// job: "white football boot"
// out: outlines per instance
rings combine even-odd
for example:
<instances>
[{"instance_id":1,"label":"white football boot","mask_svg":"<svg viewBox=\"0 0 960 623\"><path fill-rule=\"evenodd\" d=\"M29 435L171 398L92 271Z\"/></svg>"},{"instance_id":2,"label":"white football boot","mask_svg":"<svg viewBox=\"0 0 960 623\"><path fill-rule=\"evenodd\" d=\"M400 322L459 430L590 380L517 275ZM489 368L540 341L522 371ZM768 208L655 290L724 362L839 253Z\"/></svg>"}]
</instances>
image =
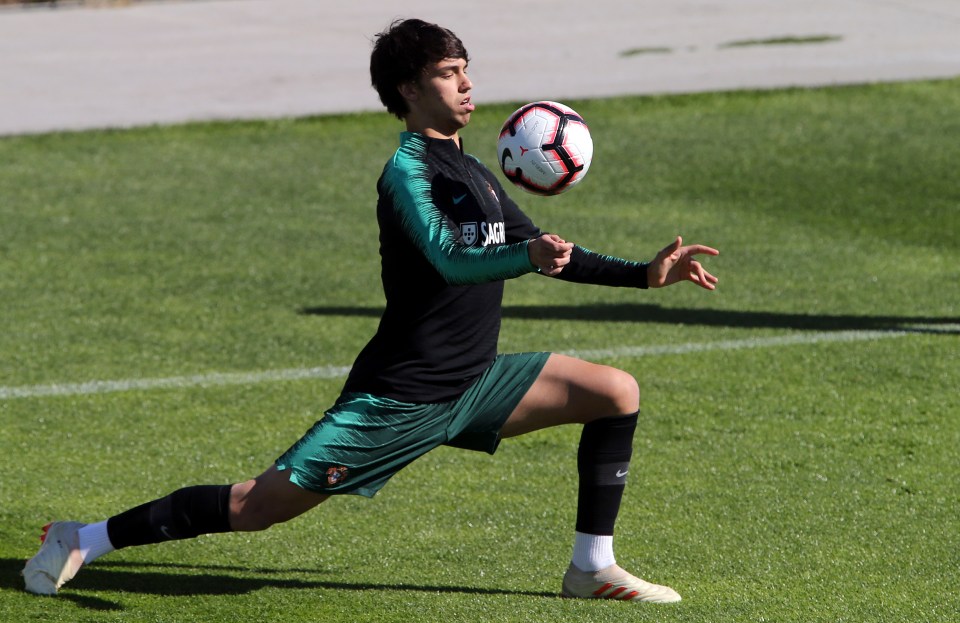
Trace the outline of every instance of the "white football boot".
<instances>
[{"instance_id":1,"label":"white football boot","mask_svg":"<svg viewBox=\"0 0 960 623\"><path fill-rule=\"evenodd\" d=\"M615 564L595 572L584 572L571 564L564 576L562 586L562 597L597 599L605 599L657 603L671 603L681 601L681 596L671 588L651 583L634 576Z\"/></svg>"},{"instance_id":2,"label":"white football boot","mask_svg":"<svg viewBox=\"0 0 960 623\"><path fill-rule=\"evenodd\" d=\"M76 522L54 522L44 526L41 538L42 544L36 555L27 562L21 574L24 578L26 591L41 595L56 595L60 587L75 576L83 563L80 555L78 530L87 524Z\"/></svg>"}]
</instances>

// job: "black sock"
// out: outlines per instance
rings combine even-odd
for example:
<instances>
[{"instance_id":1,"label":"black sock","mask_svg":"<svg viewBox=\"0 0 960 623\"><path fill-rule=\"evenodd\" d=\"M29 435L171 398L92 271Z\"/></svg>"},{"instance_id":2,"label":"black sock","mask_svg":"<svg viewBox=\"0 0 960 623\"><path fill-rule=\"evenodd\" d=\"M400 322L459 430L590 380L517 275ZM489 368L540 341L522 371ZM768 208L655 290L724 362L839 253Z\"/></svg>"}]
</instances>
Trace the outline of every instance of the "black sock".
<instances>
[{"instance_id":1,"label":"black sock","mask_svg":"<svg viewBox=\"0 0 960 623\"><path fill-rule=\"evenodd\" d=\"M192 538L202 534L229 532L229 504L231 485L200 485L180 489L167 496L136 507L110 518L107 524L108 535L113 546L117 549L125 547Z\"/></svg>"},{"instance_id":2,"label":"black sock","mask_svg":"<svg viewBox=\"0 0 960 623\"><path fill-rule=\"evenodd\" d=\"M638 421L638 412L627 416L602 418L584 425L578 451L579 485L576 530L581 533L597 535L613 535L614 525L619 509L626 482L625 478L628 471L632 450L633 435Z\"/></svg>"}]
</instances>

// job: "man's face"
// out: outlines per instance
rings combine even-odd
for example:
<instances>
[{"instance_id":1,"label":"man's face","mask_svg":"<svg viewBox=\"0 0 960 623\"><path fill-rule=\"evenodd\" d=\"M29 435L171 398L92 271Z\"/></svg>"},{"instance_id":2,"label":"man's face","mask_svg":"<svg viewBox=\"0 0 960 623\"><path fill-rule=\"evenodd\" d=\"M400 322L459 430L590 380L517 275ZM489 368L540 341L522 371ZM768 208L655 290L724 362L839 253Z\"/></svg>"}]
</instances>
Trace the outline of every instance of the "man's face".
<instances>
[{"instance_id":1,"label":"man's face","mask_svg":"<svg viewBox=\"0 0 960 623\"><path fill-rule=\"evenodd\" d=\"M467 75L467 61L461 58L443 60L428 68L416 83L409 85L404 94L411 110L407 120L417 127L412 128L429 135L435 133L441 137L448 138L455 136L460 129L466 126L475 107L469 95L473 85Z\"/></svg>"}]
</instances>

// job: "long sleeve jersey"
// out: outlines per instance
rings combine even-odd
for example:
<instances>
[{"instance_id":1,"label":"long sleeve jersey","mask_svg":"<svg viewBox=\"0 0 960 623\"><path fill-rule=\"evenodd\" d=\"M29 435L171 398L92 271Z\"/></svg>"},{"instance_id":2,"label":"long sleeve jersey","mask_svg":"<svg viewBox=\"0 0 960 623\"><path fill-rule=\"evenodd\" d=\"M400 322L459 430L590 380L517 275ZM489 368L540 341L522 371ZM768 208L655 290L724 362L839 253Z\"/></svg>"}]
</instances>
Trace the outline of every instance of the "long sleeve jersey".
<instances>
[{"instance_id":1,"label":"long sleeve jersey","mask_svg":"<svg viewBox=\"0 0 960 623\"><path fill-rule=\"evenodd\" d=\"M386 165L378 182L377 216L380 232L381 277L387 304L375 334L358 356L344 387L344 393L363 392L406 402L433 403L453 400L466 390L496 358L504 280L537 271L528 258L527 243L543 234L506 194L493 173L475 158L464 153L460 142L430 138L404 131L399 149ZM575 246L571 261L556 278L582 283L647 288L646 264L594 253Z\"/></svg>"}]
</instances>

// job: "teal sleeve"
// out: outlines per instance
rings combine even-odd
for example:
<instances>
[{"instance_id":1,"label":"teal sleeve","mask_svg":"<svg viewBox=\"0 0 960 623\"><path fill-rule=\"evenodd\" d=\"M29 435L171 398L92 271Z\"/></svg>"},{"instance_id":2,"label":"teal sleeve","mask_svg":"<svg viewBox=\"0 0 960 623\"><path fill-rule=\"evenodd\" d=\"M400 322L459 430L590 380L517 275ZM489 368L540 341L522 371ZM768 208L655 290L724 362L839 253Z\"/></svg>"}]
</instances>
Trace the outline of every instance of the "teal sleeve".
<instances>
[{"instance_id":1,"label":"teal sleeve","mask_svg":"<svg viewBox=\"0 0 960 623\"><path fill-rule=\"evenodd\" d=\"M383 190L389 193L401 227L430 263L449 284L456 285L477 284L517 277L537 270L529 261L527 246L529 241L481 248L467 246L458 242L448 220L434 203L422 156L424 143L416 137L409 137L401 146L388 166L383 179Z\"/></svg>"}]
</instances>

